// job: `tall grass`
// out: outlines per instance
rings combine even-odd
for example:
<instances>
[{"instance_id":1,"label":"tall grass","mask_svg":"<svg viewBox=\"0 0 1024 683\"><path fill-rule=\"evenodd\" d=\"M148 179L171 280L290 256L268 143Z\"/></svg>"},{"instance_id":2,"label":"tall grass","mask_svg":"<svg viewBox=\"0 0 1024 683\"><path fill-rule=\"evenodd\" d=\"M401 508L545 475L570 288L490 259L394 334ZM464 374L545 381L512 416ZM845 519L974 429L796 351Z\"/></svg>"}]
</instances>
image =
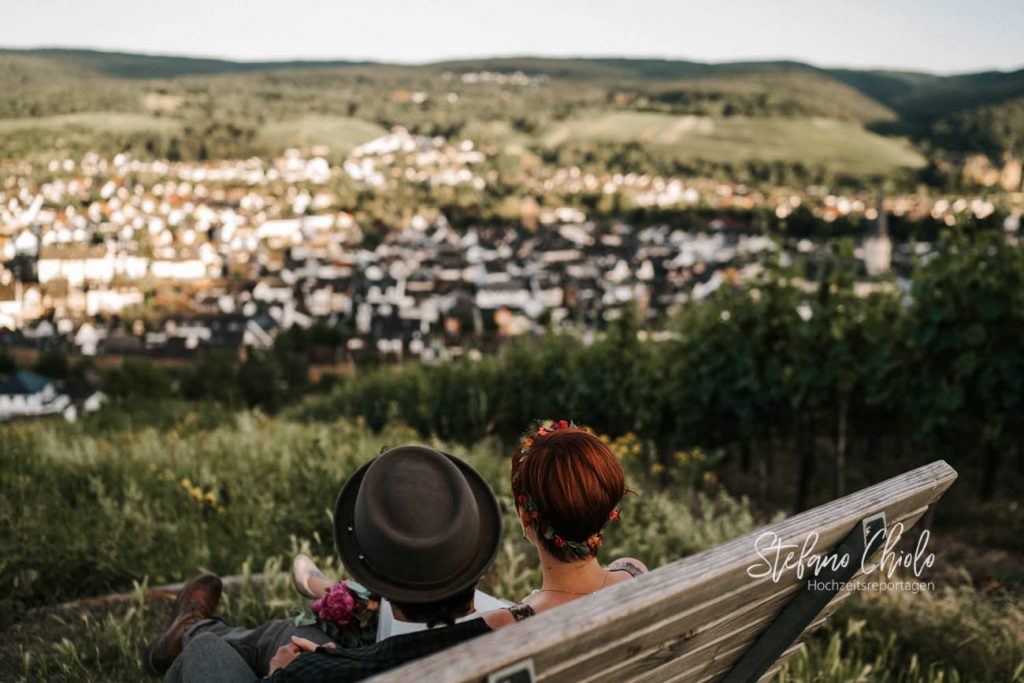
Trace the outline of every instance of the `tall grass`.
<instances>
[{"instance_id":1,"label":"tall grass","mask_svg":"<svg viewBox=\"0 0 1024 683\"><path fill-rule=\"evenodd\" d=\"M152 584L181 580L203 569L229 574L250 557L259 563L286 555L294 538L310 539L312 553L332 555L331 510L340 486L358 466L387 447L423 440L408 428L393 425L374 435L358 419L308 425L246 412L219 426L203 427L201 414L185 413L169 427L91 430L88 426L41 423L14 424L1 430L0 497L0 598L7 614L32 606L127 589L145 576ZM625 522L608 530L608 553L641 555L657 565L755 528L757 522L746 506L700 478L700 453L669 475L651 465L650 447L631 435L613 442L639 495L628 497L623 509ZM491 439L469 447L432 442L474 465L492 484L505 511L512 509L507 480L507 447ZM684 478L701 482L704 491L664 486ZM514 515L506 515L506 538L517 539ZM522 548L508 552L510 561Z\"/></svg>"},{"instance_id":2,"label":"tall grass","mask_svg":"<svg viewBox=\"0 0 1024 683\"><path fill-rule=\"evenodd\" d=\"M778 680L782 683L793 681L813 681L817 683L846 683L852 681L875 681L887 683L935 683L968 681L1015 682L1024 681L1024 602L1020 597L1004 593L993 596L982 596L967 584L954 588L946 588L934 594L893 592L863 593L853 597L790 661L780 673Z\"/></svg>"}]
</instances>

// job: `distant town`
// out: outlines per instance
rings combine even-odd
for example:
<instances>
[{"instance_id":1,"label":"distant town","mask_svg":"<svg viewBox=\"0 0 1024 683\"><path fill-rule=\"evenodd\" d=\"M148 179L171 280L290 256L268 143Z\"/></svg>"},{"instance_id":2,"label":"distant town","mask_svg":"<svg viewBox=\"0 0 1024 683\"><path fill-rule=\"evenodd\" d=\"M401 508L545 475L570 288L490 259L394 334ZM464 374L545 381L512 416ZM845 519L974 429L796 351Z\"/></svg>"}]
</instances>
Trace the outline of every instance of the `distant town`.
<instances>
[{"instance_id":1,"label":"distant town","mask_svg":"<svg viewBox=\"0 0 1024 683\"><path fill-rule=\"evenodd\" d=\"M435 206L412 212L374 244L368 244L354 213L341 209L331 181L340 177L375 191L394 192L402 185L459 186L482 192L495 178L477 171L486 156L469 141L419 136L397 129L354 149L341 164L331 165L322 150L290 150L280 158L206 162L145 161L122 154L107 159L95 154L49 162L43 169L26 162L7 162L0 194L0 347L7 349L60 349L83 356L144 356L182 359L219 347L243 354L246 348L268 349L279 331L323 320L346 330L346 337L327 364L358 363L361 358L443 360L466 352L468 338L499 338L566 326L588 336L628 302L650 321L662 319L691 300L705 298L725 283L741 283L757 273L766 254L785 259L817 248L811 239L795 240L786 247L730 215L762 208L781 220L802 206L824 223L853 218L865 225L855 250L863 264L861 290L893 283L882 277L893 268L906 277L913 259L927 256L929 243L892 243L886 228L886 216L932 219L951 226L966 214L982 220L1000 210L1007 231L1019 229L1020 193L1000 195L1003 207L982 196L925 196L834 195L823 189L757 191L711 180L582 172L578 167L543 170L523 181L528 188L515 224L475 225L458 232ZM686 227L594 220L568 200L563 206L541 206L527 194L531 185L566 198L583 191L627 199L635 207L711 209L723 216Z\"/></svg>"}]
</instances>

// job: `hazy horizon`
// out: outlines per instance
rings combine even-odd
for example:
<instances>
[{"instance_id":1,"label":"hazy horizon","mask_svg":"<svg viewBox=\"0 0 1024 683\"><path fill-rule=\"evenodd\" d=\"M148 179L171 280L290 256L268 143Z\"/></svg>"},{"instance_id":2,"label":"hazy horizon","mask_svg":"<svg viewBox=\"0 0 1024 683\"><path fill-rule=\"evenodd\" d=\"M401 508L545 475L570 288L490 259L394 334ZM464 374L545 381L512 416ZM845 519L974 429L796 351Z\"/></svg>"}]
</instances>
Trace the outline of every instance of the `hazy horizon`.
<instances>
[{"instance_id":1,"label":"hazy horizon","mask_svg":"<svg viewBox=\"0 0 1024 683\"><path fill-rule=\"evenodd\" d=\"M1024 62L1004 67L984 67L972 69L948 71L883 64L871 65L827 64L785 55L773 56L739 57L712 60L678 56L667 56L655 54L555 54L533 53L473 54L450 56L424 60L393 60L352 57L344 55L259 57L249 58L237 58L227 55L160 51L156 52L139 49L123 49L86 45L66 45L44 44L24 46L0 45L0 51L41 51L45 50L84 51L102 53L221 61L239 64L304 62L311 63L346 62L401 66L422 66L446 62L515 59L548 59L591 60L615 59L632 60L658 60L670 62L687 62L715 65L745 63L795 62L822 69L846 69L860 71L883 71L925 73L942 76L986 72L1000 72L1009 73L1024 70Z\"/></svg>"},{"instance_id":2,"label":"hazy horizon","mask_svg":"<svg viewBox=\"0 0 1024 683\"><path fill-rule=\"evenodd\" d=\"M647 0L627 8L607 2L564 0L557 4L526 0L513 4L448 0L427 6L384 0L371 6L341 3L328 6L309 0L293 0L285 11L265 0L207 2L180 0L170 12L119 0L97 0L86 7L72 0L46 0L7 10L0 31L0 45L8 49L79 49L242 61L370 61L401 64L418 64L449 60L515 57L668 59L711 63L790 60L831 68L910 70L944 74L992 70L1011 71L1024 67L1024 45L1014 33L1024 21L1024 3L994 0L980 12L962 0L848 1L789 0L785 11L750 0L713 3L701 0L683 5L666 0Z\"/></svg>"}]
</instances>

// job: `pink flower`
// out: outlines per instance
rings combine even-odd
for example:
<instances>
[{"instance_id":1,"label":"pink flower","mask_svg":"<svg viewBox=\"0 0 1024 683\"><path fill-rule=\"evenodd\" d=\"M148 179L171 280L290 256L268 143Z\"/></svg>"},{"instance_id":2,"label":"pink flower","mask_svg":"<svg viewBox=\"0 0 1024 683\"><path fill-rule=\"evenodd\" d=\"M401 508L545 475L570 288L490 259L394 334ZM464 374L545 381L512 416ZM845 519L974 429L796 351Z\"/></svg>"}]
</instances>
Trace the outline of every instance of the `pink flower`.
<instances>
[{"instance_id":1,"label":"pink flower","mask_svg":"<svg viewBox=\"0 0 1024 683\"><path fill-rule=\"evenodd\" d=\"M327 593L313 603L312 610L320 619L343 626L350 622L355 616L356 604L356 595L349 589L346 580L331 586Z\"/></svg>"}]
</instances>

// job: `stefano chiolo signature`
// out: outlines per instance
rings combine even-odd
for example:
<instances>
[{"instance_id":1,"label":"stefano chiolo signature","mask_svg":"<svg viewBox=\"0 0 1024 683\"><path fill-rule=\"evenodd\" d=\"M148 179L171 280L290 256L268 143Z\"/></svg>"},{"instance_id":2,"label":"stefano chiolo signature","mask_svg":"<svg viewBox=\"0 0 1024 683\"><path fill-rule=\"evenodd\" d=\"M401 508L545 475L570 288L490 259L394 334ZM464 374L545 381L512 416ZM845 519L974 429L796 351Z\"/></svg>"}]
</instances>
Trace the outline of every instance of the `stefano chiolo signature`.
<instances>
[{"instance_id":1,"label":"stefano chiolo signature","mask_svg":"<svg viewBox=\"0 0 1024 683\"><path fill-rule=\"evenodd\" d=\"M889 530L877 562L869 564L868 550L884 530L880 529L868 542L862 557L852 558L847 553L814 553L819 537L818 532L813 532L806 537L803 544L783 542L775 532L765 532L756 539L754 546L760 560L747 568L747 574L752 578L762 578L770 576L774 582L778 582L786 571L794 570L799 581L807 574L811 578L824 571L833 571L847 567L854 561L859 561L861 570L866 574L876 571L882 571L888 579L900 568L910 570L918 579L924 570L933 566L936 555L927 551L929 531L925 529L918 539L915 549L911 552L895 549L904 531L904 524L897 522Z\"/></svg>"}]
</instances>

